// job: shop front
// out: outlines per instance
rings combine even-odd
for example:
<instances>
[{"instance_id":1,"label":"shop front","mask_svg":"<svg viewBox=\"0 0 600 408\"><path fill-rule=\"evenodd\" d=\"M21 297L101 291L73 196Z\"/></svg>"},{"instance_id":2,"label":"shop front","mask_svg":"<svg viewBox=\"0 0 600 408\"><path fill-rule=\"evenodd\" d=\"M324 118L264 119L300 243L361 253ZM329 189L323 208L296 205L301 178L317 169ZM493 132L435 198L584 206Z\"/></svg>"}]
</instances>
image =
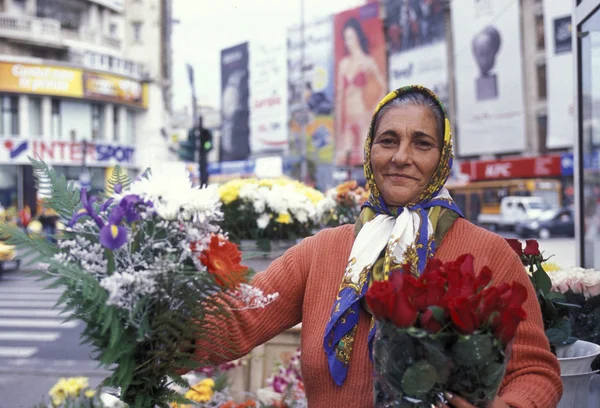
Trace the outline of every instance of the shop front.
<instances>
[{"instance_id":1,"label":"shop front","mask_svg":"<svg viewBox=\"0 0 600 408\"><path fill-rule=\"evenodd\" d=\"M573 27L578 35L573 35L573 45L576 52L575 62L577 66L575 71L576 91L576 105L577 109L576 132L575 182L577 186L575 200L577 208L576 236L577 240L578 262L582 267L600 269L600 74L600 7L600 0L574 0Z\"/></svg>"},{"instance_id":2,"label":"shop front","mask_svg":"<svg viewBox=\"0 0 600 408\"><path fill-rule=\"evenodd\" d=\"M33 158L44 161L67 179L94 192L102 191L111 168L118 165L133 172L136 167L135 148L128 145L122 145L107 143L91 143L59 141L23 140L16 139L3 141L0 147L0 204L6 209L15 207L18 211L28 206L34 214L40 194L37 189L32 167L29 158Z\"/></svg>"}]
</instances>

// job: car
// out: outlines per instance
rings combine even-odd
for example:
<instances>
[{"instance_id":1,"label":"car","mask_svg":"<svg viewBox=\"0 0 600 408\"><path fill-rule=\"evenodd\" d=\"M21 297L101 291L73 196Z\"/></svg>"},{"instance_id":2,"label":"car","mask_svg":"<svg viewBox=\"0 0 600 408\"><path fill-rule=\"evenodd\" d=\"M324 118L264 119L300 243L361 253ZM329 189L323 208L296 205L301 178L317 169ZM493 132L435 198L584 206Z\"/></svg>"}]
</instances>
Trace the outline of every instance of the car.
<instances>
[{"instance_id":1,"label":"car","mask_svg":"<svg viewBox=\"0 0 600 408\"><path fill-rule=\"evenodd\" d=\"M536 219L519 223L515 228L515 232L522 238L536 237L542 239L546 239L559 236L568 237L575 237L575 231L574 211L573 207L565 207L557 210L549 210L544 212Z\"/></svg>"}]
</instances>

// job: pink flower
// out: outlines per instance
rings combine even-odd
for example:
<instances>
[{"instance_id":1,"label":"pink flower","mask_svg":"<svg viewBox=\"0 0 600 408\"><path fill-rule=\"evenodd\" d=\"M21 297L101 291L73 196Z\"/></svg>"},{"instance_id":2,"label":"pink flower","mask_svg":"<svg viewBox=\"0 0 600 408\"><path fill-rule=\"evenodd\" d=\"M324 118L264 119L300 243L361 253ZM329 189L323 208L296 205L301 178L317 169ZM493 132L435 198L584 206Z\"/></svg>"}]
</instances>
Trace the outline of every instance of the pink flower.
<instances>
[{"instance_id":1,"label":"pink flower","mask_svg":"<svg viewBox=\"0 0 600 408\"><path fill-rule=\"evenodd\" d=\"M582 278L580 280L581 284L583 287L583 292L586 298L589 298L600 295L600 272L591 269L585 271Z\"/></svg>"}]
</instances>

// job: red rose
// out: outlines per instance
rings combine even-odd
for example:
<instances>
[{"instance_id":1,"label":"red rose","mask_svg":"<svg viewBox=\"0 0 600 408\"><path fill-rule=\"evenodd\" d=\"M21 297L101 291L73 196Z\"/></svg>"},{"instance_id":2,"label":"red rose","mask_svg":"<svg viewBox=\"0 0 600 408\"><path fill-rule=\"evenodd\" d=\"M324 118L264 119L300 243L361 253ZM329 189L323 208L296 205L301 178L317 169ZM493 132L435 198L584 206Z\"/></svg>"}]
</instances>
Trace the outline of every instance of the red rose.
<instances>
[{"instance_id":1,"label":"red rose","mask_svg":"<svg viewBox=\"0 0 600 408\"><path fill-rule=\"evenodd\" d=\"M478 321L480 325L485 325L488 321L494 312L498 311L499 305L500 296L500 292L497 287L491 287L481 292L478 296L478 302L476 310L476 314Z\"/></svg>"},{"instance_id":2,"label":"red rose","mask_svg":"<svg viewBox=\"0 0 600 408\"><path fill-rule=\"evenodd\" d=\"M524 252L523 252L525 256L538 256L541 254L539 248L539 243L535 240L526 240L526 246Z\"/></svg>"},{"instance_id":3,"label":"red rose","mask_svg":"<svg viewBox=\"0 0 600 408\"><path fill-rule=\"evenodd\" d=\"M420 323L421 327L429 332L434 334L438 332L443 328L442 324L435 319L433 312L429 308L423 313L421 314L420 319Z\"/></svg>"},{"instance_id":4,"label":"red rose","mask_svg":"<svg viewBox=\"0 0 600 408\"><path fill-rule=\"evenodd\" d=\"M479 273L476 278L476 282L477 290L482 290L486 288L490 283L492 279L492 271L487 267L483 267L481 271Z\"/></svg>"},{"instance_id":5,"label":"red rose","mask_svg":"<svg viewBox=\"0 0 600 408\"><path fill-rule=\"evenodd\" d=\"M434 270L424 274L419 279L419 287L414 297L414 303L419 311L423 311L430 306L441 306L443 297L444 297L446 290L445 286L446 284L446 279L439 270Z\"/></svg>"},{"instance_id":6,"label":"red rose","mask_svg":"<svg viewBox=\"0 0 600 408\"><path fill-rule=\"evenodd\" d=\"M462 297L451 299L448 305L448 308L452 321L459 331L465 334L472 334L478 327L477 317L474 310L473 306L468 298Z\"/></svg>"},{"instance_id":7,"label":"red rose","mask_svg":"<svg viewBox=\"0 0 600 408\"><path fill-rule=\"evenodd\" d=\"M512 239L506 239L507 242L510 246L520 258L521 257L523 256L523 251L522 244L518 239L514 239L510 238Z\"/></svg>"},{"instance_id":8,"label":"red rose","mask_svg":"<svg viewBox=\"0 0 600 408\"><path fill-rule=\"evenodd\" d=\"M391 281L376 281L372 283L365 296L365 299L369 308L376 319L380 319L390 320L390 318L394 308L395 298L395 292Z\"/></svg>"},{"instance_id":9,"label":"red rose","mask_svg":"<svg viewBox=\"0 0 600 408\"><path fill-rule=\"evenodd\" d=\"M525 286L517 282L514 282L510 285L503 285L499 286L500 292L500 298L502 302L503 307L520 307L526 300L528 295L527 290Z\"/></svg>"},{"instance_id":10,"label":"red rose","mask_svg":"<svg viewBox=\"0 0 600 408\"><path fill-rule=\"evenodd\" d=\"M416 308L411 301L408 295L404 291L400 291L396 293L394 309L392 315L389 320L397 326L401 328L405 328L413 326L417 319L418 313Z\"/></svg>"},{"instance_id":11,"label":"red rose","mask_svg":"<svg viewBox=\"0 0 600 408\"><path fill-rule=\"evenodd\" d=\"M527 317L526 313L521 306L510 306L501 312L499 318L494 320L494 326L493 331L495 336L499 338L504 344L508 344L513 338L515 336L518 325Z\"/></svg>"}]
</instances>

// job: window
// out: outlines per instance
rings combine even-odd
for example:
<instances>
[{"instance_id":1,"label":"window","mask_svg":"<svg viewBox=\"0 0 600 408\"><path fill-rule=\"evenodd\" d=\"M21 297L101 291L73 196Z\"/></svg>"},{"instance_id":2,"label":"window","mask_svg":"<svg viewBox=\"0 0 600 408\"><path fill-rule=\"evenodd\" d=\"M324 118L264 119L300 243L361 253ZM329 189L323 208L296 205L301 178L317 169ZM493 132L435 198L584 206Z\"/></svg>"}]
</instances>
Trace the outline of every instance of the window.
<instances>
[{"instance_id":1,"label":"window","mask_svg":"<svg viewBox=\"0 0 600 408\"><path fill-rule=\"evenodd\" d=\"M92 123L91 136L92 140L98 140L102 139L103 135L103 106L98 104L93 104L91 107L91 112L92 118L91 125Z\"/></svg>"},{"instance_id":2,"label":"window","mask_svg":"<svg viewBox=\"0 0 600 408\"><path fill-rule=\"evenodd\" d=\"M51 114L51 139L55 140L59 140L62 138L61 125L61 118L60 99L53 98L51 103L52 107Z\"/></svg>"},{"instance_id":3,"label":"window","mask_svg":"<svg viewBox=\"0 0 600 408\"><path fill-rule=\"evenodd\" d=\"M37 6L36 11L37 17L46 18L51 18L59 21L62 29L77 30L80 28L82 21L82 15L85 13L87 6L84 2L67 2L63 0L37 0Z\"/></svg>"},{"instance_id":4,"label":"window","mask_svg":"<svg viewBox=\"0 0 600 408\"><path fill-rule=\"evenodd\" d=\"M18 97L16 96L0 95L0 136L19 136L18 117Z\"/></svg>"},{"instance_id":5,"label":"window","mask_svg":"<svg viewBox=\"0 0 600 408\"><path fill-rule=\"evenodd\" d=\"M537 77L538 99L540 100L546 100L547 96L546 79L546 65L544 64L542 65L538 65L537 68Z\"/></svg>"},{"instance_id":6,"label":"window","mask_svg":"<svg viewBox=\"0 0 600 408\"><path fill-rule=\"evenodd\" d=\"M134 42L141 42L142 40L142 22L132 22L132 37Z\"/></svg>"},{"instance_id":7,"label":"window","mask_svg":"<svg viewBox=\"0 0 600 408\"><path fill-rule=\"evenodd\" d=\"M544 23L544 19L543 15L537 15L535 19L536 31L536 46L538 51L541 51L545 49L545 40Z\"/></svg>"},{"instance_id":8,"label":"window","mask_svg":"<svg viewBox=\"0 0 600 408\"><path fill-rule=\"evenodd\" d=\"M113 141L118 142L120 139L120 131L119 133L120 128L119 107L115 105L113 107Z\"/></svg>"},{"instance_id":9,"label":"window","mask_svg":"<svg viewBox=\"0 0 600 408\"><path fill-rule=\"evenodd\" d=\"M135 144L136 128L136 112L128 109L127 114L127 131L126 142L131 145Z\"/></svg>"},{"instance_id":10,"label":"window","mask_svg":"<svg viewBox=\"0 0 600 408\"><path fill-rule=\"evenodd\" d=\"M537 117L537 121L538 141L540 146L546 146L547 138L547 116L545 115L541 115Z\"/></svg>"},{"instance_id":11,"label":"window","mask_svg":"<svg viewBox=\"0 0 600 408\"><path fill-rule=\"evenodd\" d=\"M38 139L42 137L43 130L42 129L42 110L41 108L42 102L41 98L33 97L29 97L29 109L28 107L29 114L29 130L31 138Z\"/></svg>"},{"instance_id":12,"label":"window","mask_svg":"<svg viewBox=\"0 0 600 408\"><path fill-rule=\"evenodd\" d=\"M118 25L115 23L110 23L109 28L109 32L112 37L116 37L117 35Z\"/></svg>"}]
</instances>

